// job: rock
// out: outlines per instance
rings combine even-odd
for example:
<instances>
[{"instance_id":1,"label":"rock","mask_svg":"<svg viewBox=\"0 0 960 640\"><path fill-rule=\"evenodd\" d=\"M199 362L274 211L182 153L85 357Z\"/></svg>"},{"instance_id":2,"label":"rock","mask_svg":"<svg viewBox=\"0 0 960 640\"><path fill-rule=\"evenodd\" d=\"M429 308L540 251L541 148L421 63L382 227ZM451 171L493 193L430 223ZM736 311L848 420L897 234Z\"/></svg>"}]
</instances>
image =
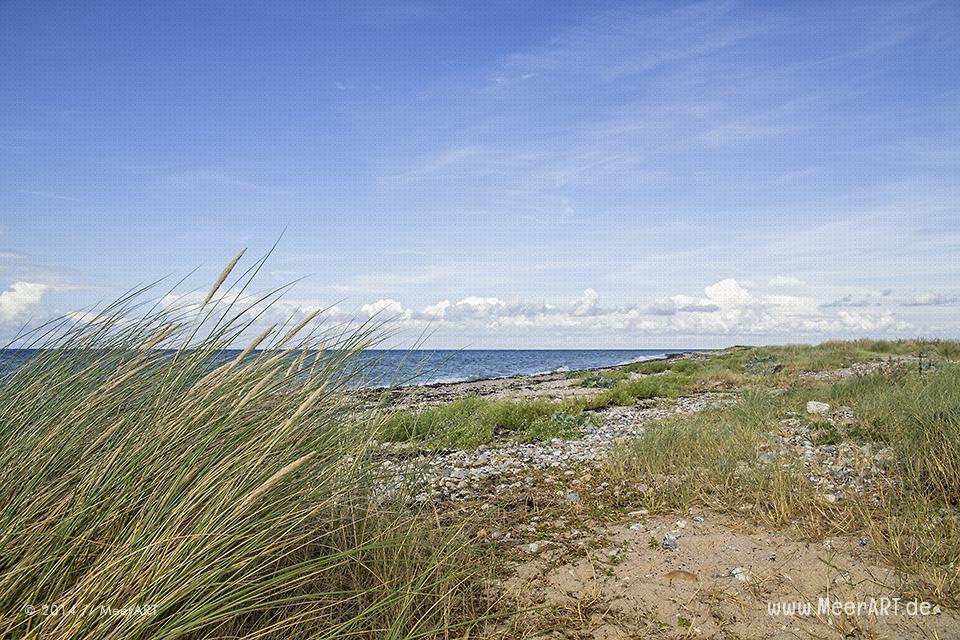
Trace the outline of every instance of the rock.
<instances>
[{"instance_id":1,"label":"rock","mask_svg":"<svg viewBox=\"0 0 960 640\"><path fill-rule=\"evenodd\" d=\"M526 550L528 554L534 554L538 552L540 547L538 543L534 542L529 544Z\"/></svg>"},{"instance_id":2,"label":"rock","mask_svg":"<svg viewBox=\"0 0 960 640\"><path fill-rule=\"evenodd\" d=\"M661 548L668 550L677 550L679 547L678 539L677 535L672 533L668 533L663 536L661 543Z\"/></svg>"},{"instance_id":3,"label":"rock","mask_svg":"<svg viewBox=\"0 0 960 640\"><path fill-rule=\"evenodd\" d=\"M868 545L870 541L870 537L862 536L864 537L860 537L858 542L859 546L864 547Z\"/></svg>"},{"instance_id":4,"label":"rock","mask_svg":"<svg viewBox=\"0 0 960 640\"><path fill-rule=\"evenodd\" d=\"M671 583L676 580L678 581L699 582L699 578L695 574L682 570L673 570L664 575Z\"/></svg>"},{"instance_id":5,"label":"rock","mask_svg":"<svg viewBox=\"0 0 960 640\"><path fill-rule=\"evenodd\" d=\"M564 495L564 500L569 503L577 503L581 501L581 497L578 493L573 491L569 491Z\"/></svg>"},{"instance_id":6,"label":"rock","mask_svg":"<svg viewBox=\"0 0 960 640\"><path fill-rule=\"evenodd\" d=\"M751 579L746 569L740 566L738 566L731 570L730 575L740 581L747 582Z\"/></svg>"},{"instance_id":7,"label":"rock","mask_svg":"<svg viewBox=\"0 0 960 640\"><path fill-rule=\"evenodd\" d=\"M828 413L832 407L829 404L816 401L808 401L806 405L806 410L809 415L822 415Z\"/></svg>"},{"instance_id":8,"label":"rock","mask_svg":"<svg viewBox=\"0 0 960 640\"><path fill-rule=\"evenodd\" d=\"M830 504L837 503L838 499L837 495L831 493L827 493L822 495L822 499L826 502Z\"/></svg>"}]
</instances>

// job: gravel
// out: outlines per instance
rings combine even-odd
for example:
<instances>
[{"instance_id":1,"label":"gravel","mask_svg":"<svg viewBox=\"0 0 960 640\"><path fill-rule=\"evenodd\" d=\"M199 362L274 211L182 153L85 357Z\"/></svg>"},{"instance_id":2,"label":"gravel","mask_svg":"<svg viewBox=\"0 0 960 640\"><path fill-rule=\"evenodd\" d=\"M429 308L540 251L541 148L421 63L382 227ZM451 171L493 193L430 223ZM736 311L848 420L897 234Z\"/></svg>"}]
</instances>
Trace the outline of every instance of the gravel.
<instances>
[{"instance_id":1,"label":"gravel","mask_svg":"<svg viewBox=\"0 0 960 640\"><path fill-rule=\"evenodd\" d=\"M417 501L450 500L466 500L525 487L532 488L538 481L534 476L539 472L568 477L572 486L593 478L583 470L604 460L614 445L642 433L649 422L675 415L699 412L708 407L732 403L736 397L729 393L706 393L693 397L680 398L673 404L642 407L612 407L595 412L595 424L578 437L571 439L552 439L536 443L522 444L508 441L492 443L473 449L409 455L409 445L381 444L385 456L380 465L387 475L399 478L391 484L399 486L400 478L416 470L423 490L417 495ZM568 489L561 495L569 502L578 502L581 495Z\"/></svg>"}]
</instances>

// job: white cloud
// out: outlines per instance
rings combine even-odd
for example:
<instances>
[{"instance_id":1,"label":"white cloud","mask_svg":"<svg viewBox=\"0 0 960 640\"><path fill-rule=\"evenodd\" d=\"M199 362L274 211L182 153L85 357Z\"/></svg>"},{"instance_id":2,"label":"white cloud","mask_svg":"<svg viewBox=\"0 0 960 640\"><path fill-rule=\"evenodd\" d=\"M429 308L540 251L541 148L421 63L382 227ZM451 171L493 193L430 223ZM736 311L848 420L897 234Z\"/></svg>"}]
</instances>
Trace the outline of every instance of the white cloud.
<instances>
[{"instance_id":1,"label":"white cloud","mask_svg":"<svg viewBox=\"0 0 960 640\"><path fill-rule=\"evenodd\" d=\"M19 319L32 307L39 303L48 288L46 284L26 282L21 281L13 283L9 289L0 293L0 323L10 323Z\"/></svg>"},{"instance_id":2,"label":"white cloud","mask_svg":"<svg viewBox=\"0 0 960 640\"><path fill-rule=\"evenodd\" d=\"M851 293L821 305L822 308L841 307L864 307L879 306L880 303L873 294L869 293L859 294L853 294Z\"/></svg>"},{"instance_id":3,"label":"white cloud","mask_svg":"<svg viewBox=\"0 0 960 640\"><path fill-rule=\"evenodd\" d=\"M425 308L423 313L428 316L439 318L443 318L447 309L451 306L450 300L444 300Z\"/></svg>"},{"instance_id":4,"label":"white cloud","mask_svg":"<svg viewBox=\"0 0 960 640\"><path fill-rule=\"evenodd\" d=\"M727 309L740 307L752 304L754 300L750 293L734 279L727 278L705 288L705 292L708 299L722 309Z\"/></svg>"},{"instance_id":5,"label":"white cloud","mask_svg":"<svg viewBox=\"0 0 960 640\"><path fill-rule=\"evenodd\" d=\"M957 296L945 295L928 292L915 295L908 301L903 303L903 306L943 306L956 304L958 300Z\"/></svg>"},{"instance_id":6,"label":"white cloud","mask_svg":"<svg viewBox=\"0 0 960 640\"><path fill-rule=\"evenodd\" d=\"M857 308L824 306L816 296L817 288L809 285L788 295L767 292L745 279L725 278L704 287L700 297L683 292L653 300L637 300L615 305L602 303L603 297L596 289L586 288L580 296L558 301L502 298L469 294L456 302L446 299L419 307L419 312L395 298L382 298L347 311L336 308L326 310L318 320L320 330L330 322L347 331L374 316L391 335L433 335L448 347L478 346L503 347L509 345L551 347L574 344L579 346L648 345L671 342L724 345L735 341L764 341L821 340L828 337L903 336L914 331L915 314L899 306L901 299L877 297L883 305ZM249 314L260 314L249 334L255 335L271 324L297 323L316 306L283 298L269 306L244 297L240 304L253 304ZM181 308L187 303L196 307L205 294L201 293L170 297L167 304L176 300ZM932 304L942 299L924 295L916 299ZM225 292L228 299L236 292Z\"/></svg>"},{"instance_id":7,"label":"white cloud","mask_svg":"<svg viewBox=\"0 0 960 640\"><path fill-rule=\"evenodd\" d=\"M428 326L455 336L485 336L552 335L564 339L574 336L585 336L601 344L609 336L630 339L646 335L709 336L781 336L790 340L802 335L812 336L904 332L912 327L888 309L850 311L826 307L811 295L764 295L756 291L745 281L727 278L704 287L704 298L681 293L653 301L617 306L600 305L600 295L593 289L586 289L581 297L564 303L524 300L505 301L494 297L469 296L452 305L447 299L426 307L422 313L412 313L395 300L382 300L362 308L366 311L389 309L408 328L420 330Z\"/></svg>"},{"instance_id":8,"label":"white cloud","mask_svg":"<svg viewBox=\"0 0 960 640\"><path fill-rule=\"evenodd\" d=\"M574 311L574 315L579 316L585 316L592 315L597 311L599 296L596 291L590 288L584 290L582 298L574 302L575 307Z\"/></svg>"},{"instance_id":9,"label":"white cloud","mask_svg":"<svg viewBox=\"0 0 960 640\"><path fill-rule=\"evenodd\" d=\"M768 280L767 285L769 287L779 288L800 287L807 285L804 281L798 278L790 276L778 275Z\"/></svg>"},{"instance_id":10,"label":"white cloud","mask_svg":"<svg viewBox=\"0 0 960 640\"><path fill-rule=\"evenodd\" d=\"M388 317L404 315L409 315L409 312L405 310L400 302L392 299L380 299L374 303L363 305L360 310L371 317L375 315L384 315Z\"/></svg>"}]
</instances>

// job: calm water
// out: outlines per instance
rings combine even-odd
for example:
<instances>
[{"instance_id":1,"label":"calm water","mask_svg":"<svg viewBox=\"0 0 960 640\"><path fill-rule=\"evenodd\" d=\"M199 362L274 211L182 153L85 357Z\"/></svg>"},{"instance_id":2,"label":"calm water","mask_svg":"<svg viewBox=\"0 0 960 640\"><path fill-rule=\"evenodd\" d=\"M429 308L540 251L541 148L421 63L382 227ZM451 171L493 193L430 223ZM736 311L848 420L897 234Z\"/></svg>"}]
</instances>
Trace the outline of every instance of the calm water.
<instances>
[{"instance_id":1,"label":"calm water","mask_svg":"<svg viewBox=\"0 0 960 640\"><path fill-rule=\"evenodd\" d=\"M379 386L393 384L418 384L494 378L522 374L530 374L601 367L660 357L680 350L644 349L640 350L370 350L357 354L353 366L360 372L359 384L366 386ZM0 350L0 371L6 371L29 358L32 352L25 350ZM234 358L240 351L222 351L215 364Z\"/></svg>"},{"instance_id":2,"label":"calm water","mask_svg":"<svg viewBox=\"0 0 960 640\"><path fill-rule=\"evenodd\" d=\"M390 384L393 373L400 370L400 378L392 381L401 384L461 381L502 377L520 374L531 374L601 367L660 357L678 350L651 349L647 350L459 350L369 351L361 356L370 360L365 364L369 384Z\"/></svg>"}]
</instances>

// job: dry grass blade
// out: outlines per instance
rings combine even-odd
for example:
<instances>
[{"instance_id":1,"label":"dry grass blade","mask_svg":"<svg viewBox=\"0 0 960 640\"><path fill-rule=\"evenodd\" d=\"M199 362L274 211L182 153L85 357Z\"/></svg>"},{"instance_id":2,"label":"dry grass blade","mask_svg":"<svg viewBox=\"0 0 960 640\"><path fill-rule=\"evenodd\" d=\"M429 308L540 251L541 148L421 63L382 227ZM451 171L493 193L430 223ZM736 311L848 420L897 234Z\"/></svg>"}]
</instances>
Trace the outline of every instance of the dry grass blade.
<instances>
[{"instance_id":1,"label":"dry grass blade","mask_svg":"<svg viewBox=\"0 0 960 640\"><path fill-rule=\"evenodd\" d=\"M217 292L244 254L246 250L245 248L238 253L224 269L208 293L201 306L201 308L205 307Z\"/></svg>"}]
</instances>

